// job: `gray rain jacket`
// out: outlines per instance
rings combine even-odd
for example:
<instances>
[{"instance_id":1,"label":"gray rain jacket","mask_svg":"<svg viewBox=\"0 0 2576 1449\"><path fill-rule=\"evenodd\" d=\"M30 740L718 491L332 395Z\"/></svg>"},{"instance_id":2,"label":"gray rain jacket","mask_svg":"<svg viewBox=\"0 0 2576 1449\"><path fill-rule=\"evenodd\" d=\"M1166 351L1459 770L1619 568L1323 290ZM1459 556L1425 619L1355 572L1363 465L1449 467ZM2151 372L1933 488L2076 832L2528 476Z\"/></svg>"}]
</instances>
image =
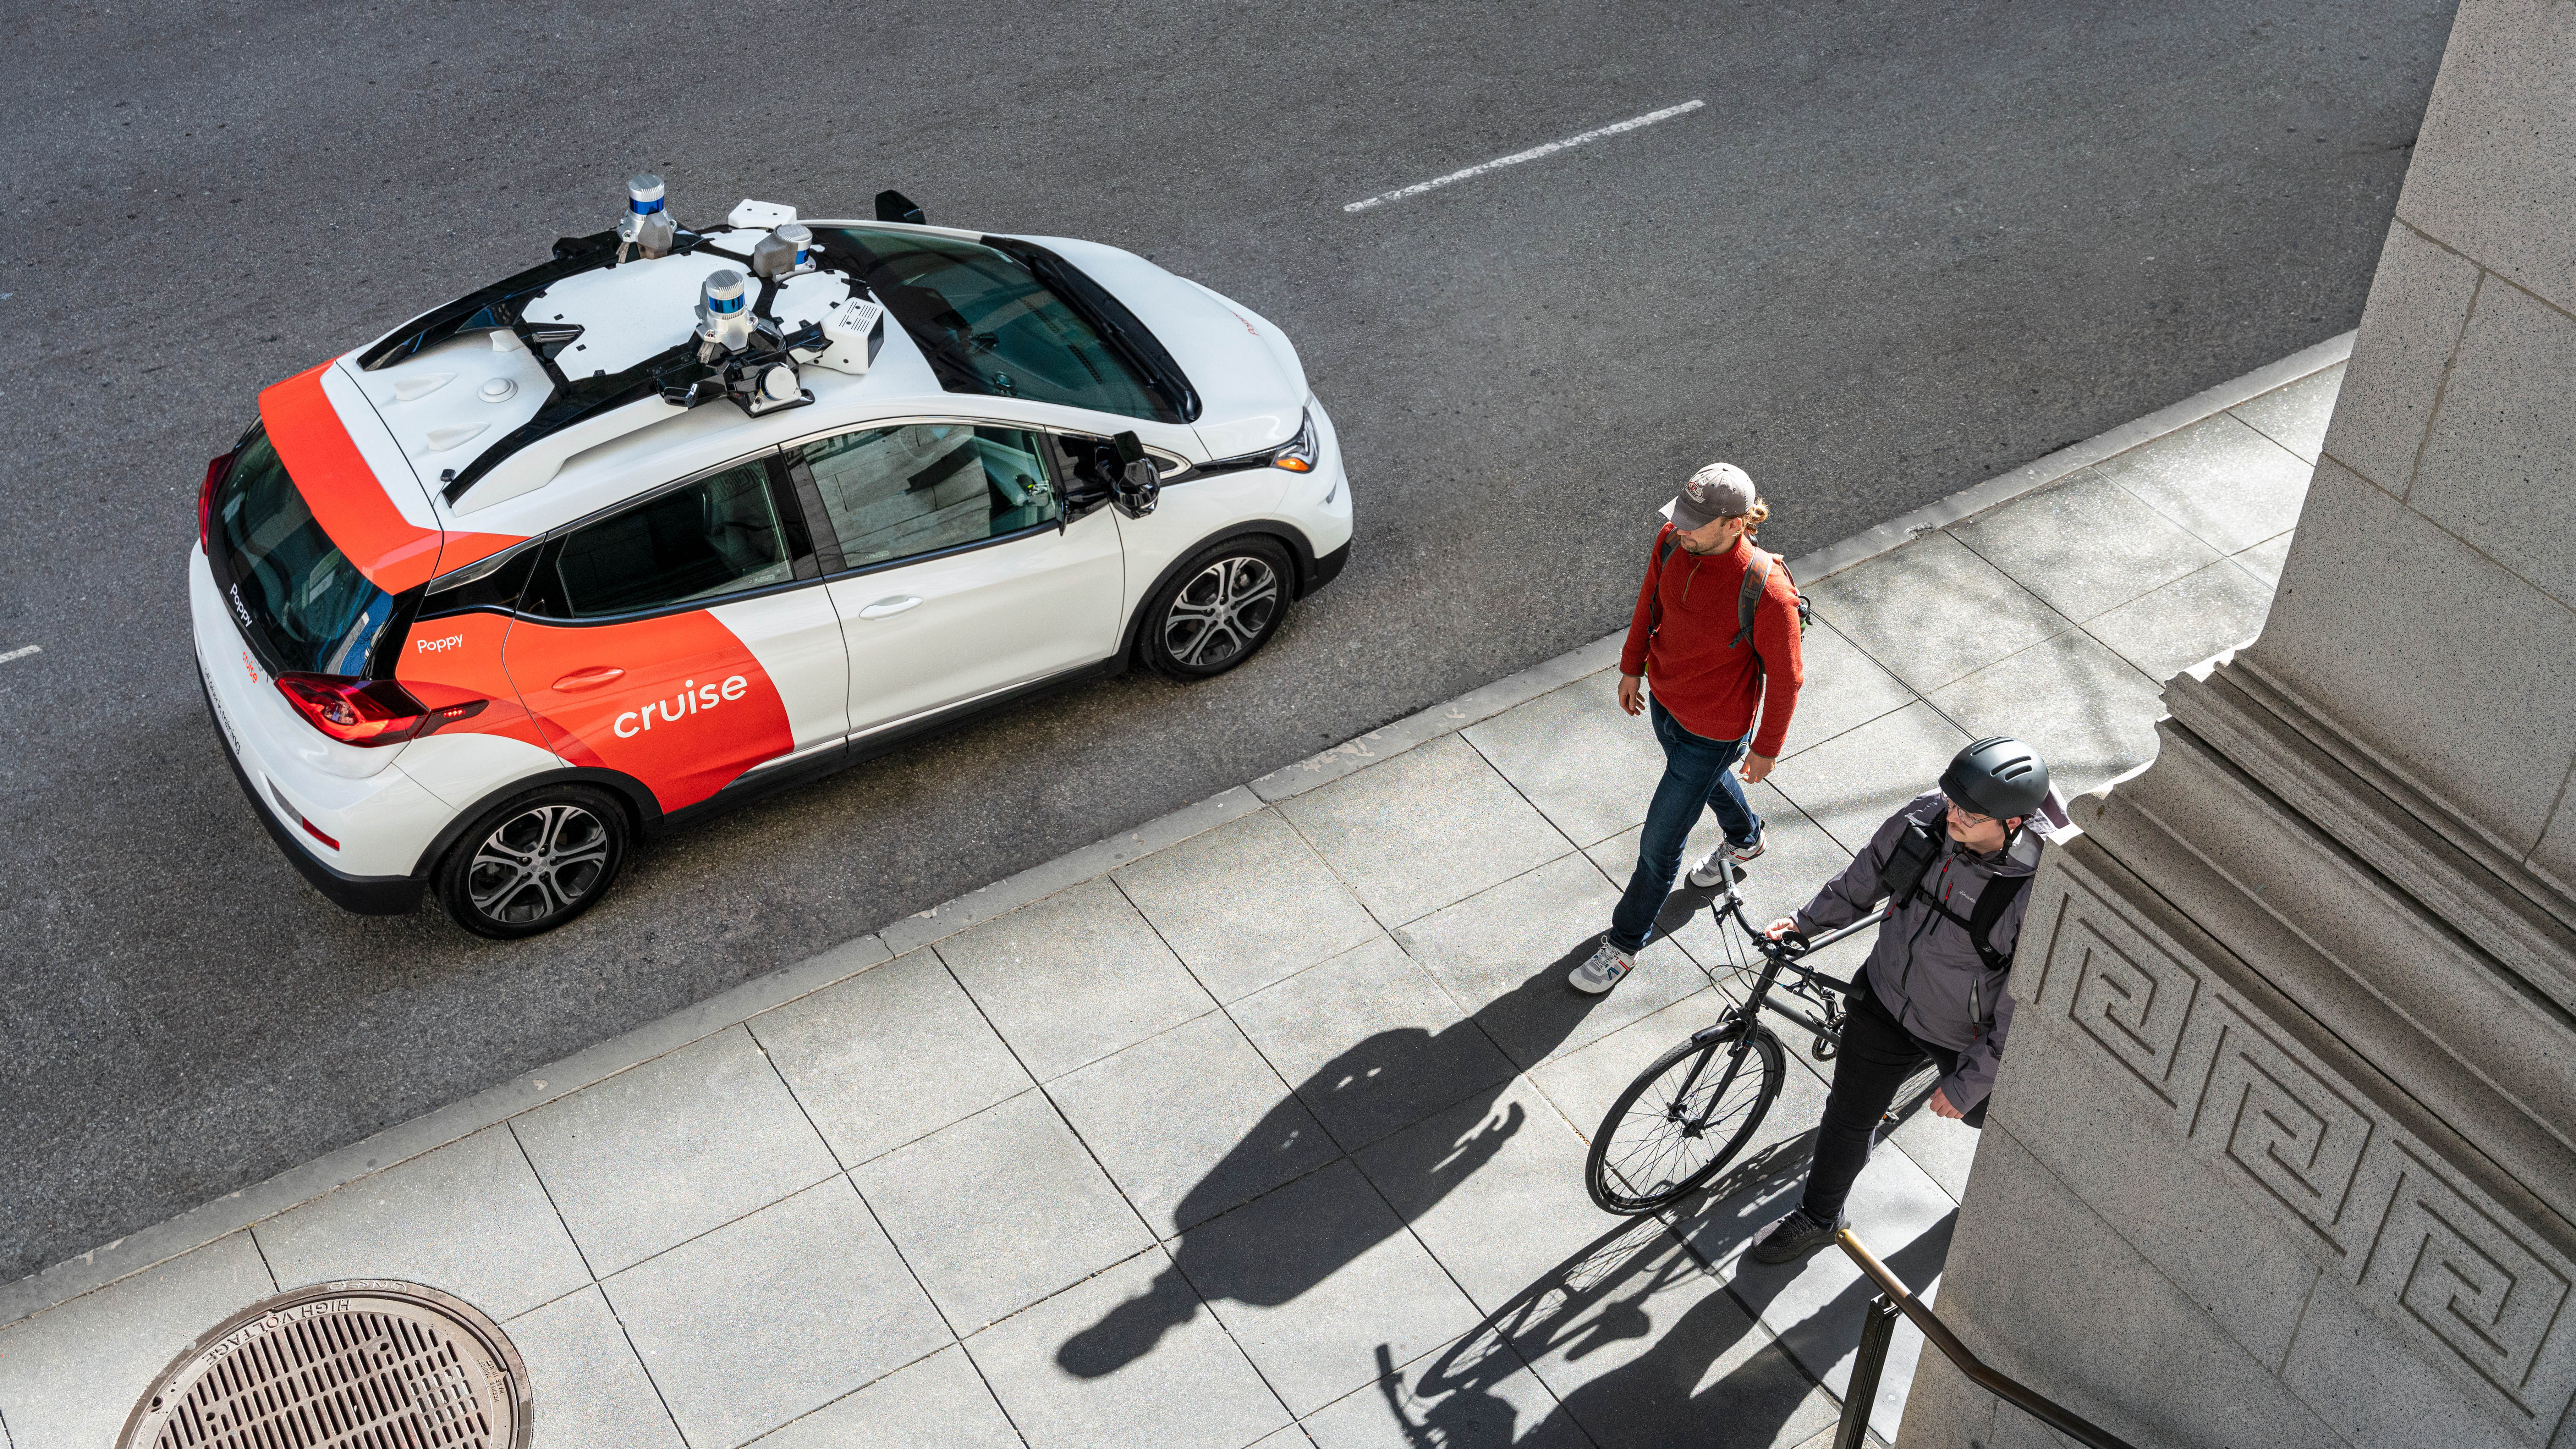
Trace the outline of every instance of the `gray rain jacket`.
<instances>
[{"instance_id":1,"label":"gray rain jacket","mask_svg":"<svg viewBox=\"0 0 2576 1449\"><path fill-rule=\"evenodd\" d=\"M2014 1012L2006 972L1989 972L1964 927L1944 917L1918 896L1881 928L1865 968L1878 999L1916 1039L1961 1053L1957 1068L1939 1084L1950 1103L1964 1112L1986 1099ZM1944 796L1936 790L1917 797L1883 823L1865 849L1795 917L1799 931L1817 935L1869 916L1888 892L1880 877L1910 821L1920 822L1942 839L1942 847L1922 879L1922 888L1963 921L1971 917L1978 897L1995 879L2032 875L2045 844L2035 832L2025 828L2005 850L1981 857L1946 836ZM2014 952L2030 898L2027 885L1990 931L1989 944L2007 958Z\"/></svg>"}]
</instances>

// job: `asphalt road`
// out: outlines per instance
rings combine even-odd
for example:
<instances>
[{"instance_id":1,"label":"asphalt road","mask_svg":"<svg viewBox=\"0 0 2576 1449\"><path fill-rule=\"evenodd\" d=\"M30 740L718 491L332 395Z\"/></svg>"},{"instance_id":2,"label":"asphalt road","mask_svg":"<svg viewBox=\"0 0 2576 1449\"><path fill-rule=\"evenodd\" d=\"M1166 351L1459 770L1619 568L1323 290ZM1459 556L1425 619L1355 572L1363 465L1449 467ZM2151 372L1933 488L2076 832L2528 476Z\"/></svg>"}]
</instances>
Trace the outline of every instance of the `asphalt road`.
<instances>
[{"instance_id":1,"label":"asphalt road","mask_svg":"<svg viewBox=\"0 0 2576 1449\"><path fill-rule=\"evenodd\" d=\"M13 404L0 417L0 656L0 737L0 1280L34 1270L815 951L1605 633L1624 619L1655 507L1696 463L1721 455L1747 466L1778 510L1764 543L1796 555L2355 326L2449 25L2449 4L2360 0L2139 4L1290 3L1238 8L984 0L940 6L154 4L16 11L6 21L0 335ZM745 194L852 214L895 185L947 223L1110 240L1245 300L1288 328L1343 431L1360 519L1355 562L1252 666L1192 690L1131 676L1007 714L657 845L600 909L549 938L496 946L422 914L379 921L338 914L278 859L228 775L192 676L181 571L203 464L244 426L257 389L614 219L627 173L660 169L683 219L715 219ZM1695 97L1699 112L1359 214L1345 203Z\"/></svg>"}]
</instances>

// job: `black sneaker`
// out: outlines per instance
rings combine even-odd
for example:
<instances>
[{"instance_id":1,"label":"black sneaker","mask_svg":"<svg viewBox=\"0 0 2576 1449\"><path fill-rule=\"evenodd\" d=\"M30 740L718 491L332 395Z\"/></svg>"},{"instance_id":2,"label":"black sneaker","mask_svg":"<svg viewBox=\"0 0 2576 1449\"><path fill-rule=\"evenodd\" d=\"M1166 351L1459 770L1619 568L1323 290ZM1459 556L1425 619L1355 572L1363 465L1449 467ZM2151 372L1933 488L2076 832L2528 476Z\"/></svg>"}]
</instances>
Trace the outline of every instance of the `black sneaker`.
<instances>
[{"instance_id":1,"label":"black sneaker","mask_svg":"<svg viewBox=\"0 0 2576 1449\"><path fill-rule=\"evenodd\" d=\"M1818 1222L1801 1207L1794 1209L1757 1235L1748 1250L1748 1256L1757 1262L1770 1265L1784 1264L1804 1257L1833 1242L1836 1234L1844 1224L1842 1220L1829 1224Z\"/></svg>"}]
</instances>

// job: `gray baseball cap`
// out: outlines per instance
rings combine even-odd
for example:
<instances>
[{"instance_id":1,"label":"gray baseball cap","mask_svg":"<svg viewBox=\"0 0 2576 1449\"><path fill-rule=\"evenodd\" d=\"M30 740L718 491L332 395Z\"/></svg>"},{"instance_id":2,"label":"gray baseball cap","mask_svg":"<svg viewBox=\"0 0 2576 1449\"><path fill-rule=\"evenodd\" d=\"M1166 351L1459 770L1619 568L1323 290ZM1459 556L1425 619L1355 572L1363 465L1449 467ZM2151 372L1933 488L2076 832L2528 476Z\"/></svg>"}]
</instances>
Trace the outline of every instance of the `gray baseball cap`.
<instances>
[{"instance_id":1,"label":"gray baseball cap","mask_svg":"<svg viewBox=\"0 0 2576 1449\"><path fill-rule=\"evenodd\" d=\"M1686 481L1681 492L1662 512L1683 532L1695 531L1721 519L1740 517L1752 511L1757 495L1749 476L1732 463L1716 462L1701 468Z\"/></svg>"}]
</instances>

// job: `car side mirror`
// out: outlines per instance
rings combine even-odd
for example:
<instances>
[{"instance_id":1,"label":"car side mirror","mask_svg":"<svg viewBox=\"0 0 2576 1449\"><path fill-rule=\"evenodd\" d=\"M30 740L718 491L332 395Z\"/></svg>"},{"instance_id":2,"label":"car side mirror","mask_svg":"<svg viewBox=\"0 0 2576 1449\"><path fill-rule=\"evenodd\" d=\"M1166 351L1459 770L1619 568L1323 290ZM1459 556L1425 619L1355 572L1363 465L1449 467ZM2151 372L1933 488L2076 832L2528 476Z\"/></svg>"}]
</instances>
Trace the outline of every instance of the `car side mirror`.
<instances>
[{"instance_id":1,"label":"car side mirror","mask_svg":"<svg viewBox=\"0 0 2576 1449\"><path fill-rule=\"evenodd\" d=\"M888 189L878 193L875 199L875 215L877 220L916 224L927 224L922 208L897 190Z\"/></svg>"},{"instance_id":2,"label":"car side mirror","mask_svg":"<svg viewBox=\"0 0 2576 1449\"><path fill-rule=\"evenodd\" d=\"M1146 454L1136 433L1129 431L1117 434L1112 440L1119 462L1118 473L1112 485L1112 505L1129 518L1141 518L1153 512L1159 503L1160 471L1152 458Z\"/></svg>"}]
</instances>

